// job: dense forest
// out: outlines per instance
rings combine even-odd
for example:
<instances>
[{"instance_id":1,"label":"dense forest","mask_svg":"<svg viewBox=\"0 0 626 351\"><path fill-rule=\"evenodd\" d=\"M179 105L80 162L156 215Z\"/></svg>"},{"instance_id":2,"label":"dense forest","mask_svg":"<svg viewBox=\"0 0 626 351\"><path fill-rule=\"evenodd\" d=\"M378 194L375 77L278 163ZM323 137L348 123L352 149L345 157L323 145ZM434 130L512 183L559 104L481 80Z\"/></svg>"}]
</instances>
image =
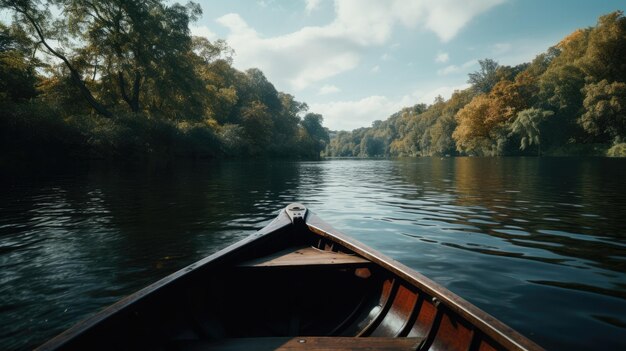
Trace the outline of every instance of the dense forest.
<instances>
[{"instance_id":1,"label":"dense forest","mask_svg":"<svg viewBox=\"0 0 626 351\"><path fill-rule=\"evenodd\" d=\"M595 155L626 156L626 21L621 10L598 18L597 26L575 31L529 63L524 63L513 67L500 65L492 59L479 60L480 69L469 75L470 88L455 92L448 101L438 97L431 106L420 104L405 108L383 121L375 121L371 127L331 133L331 140L324 152L326 156L343 157L421 156L466 155L484 156L507 155Z\"/></svg>"},{"instance_id":2,"label":"dense forest","mask_svg":"<svg viewBox=\"0 0 626 351\"><path fill-rule=\"evenodd\" d=\"M322 125L323 116L308 111L308 106L288 93L279 92L258 68L242 72L232 67L233 51L222 39L213 41L190 35L189 24L202 13L198 4L170 4L160 0L136 1L55 0L0 0L0 10L13 15L11 23L0 23L0 162L38 158L181 158L262 157L316 158L320 155L338 157L376 157L454 155L597 155L626 156L626 21L621 11L602 16L595 27L577 30L530 62L511 67L502 65L491 59L480 60L480 69L469 75L470 88L454 93L450 99L437 98L432 105L419 104L405 108L383 121L375 121L371 127L331 133Z\"/></svg>"},{"instance_id":3,"label":"dense forest","mask_svg":"<svg viewBox=\"0 0 626 351\"><path fill-rule=\"evenodd\" d=\"M191 2L186 5L174 4L160 0L129 1L75 0L0 0L0 11L12 15L11 23L0 23L0 149L0 162L38 158L116 158L132 159L148 157L170 158L273 157L318 158L329 139L321 114L307 113L309 107L289 94L277 91L260 70L252 69L242 72L232 67L233 52L223 40L212 41L190 35L189 24L201 14L200 6Z\"/></svg>"}]
</instances>

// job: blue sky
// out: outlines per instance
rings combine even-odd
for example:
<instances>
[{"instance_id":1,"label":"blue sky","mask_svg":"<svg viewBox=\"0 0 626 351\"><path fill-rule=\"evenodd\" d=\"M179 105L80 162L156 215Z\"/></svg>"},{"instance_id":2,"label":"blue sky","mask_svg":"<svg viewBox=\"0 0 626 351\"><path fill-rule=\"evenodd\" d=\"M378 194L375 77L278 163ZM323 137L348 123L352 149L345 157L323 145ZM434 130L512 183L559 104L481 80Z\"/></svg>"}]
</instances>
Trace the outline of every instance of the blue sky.
<instances>
[{"instance_id":1,"label":"blue sky","mask_svg":"<svg viewBox=\"0 0 626 351\"><path fill-rule=\"evenodd\" d=\"M243 70L253 67L260 68L277 89L291 94L308 104L311 112L321 113L325 120L324 125L333 130L348 130L371 125L372 121L386 118L403 107L421 102L430 104L438 94L447 99L454 90L467 87L467 74L478 69L477 59L492 58L502 64L511 65L527 62L577 28L593 26L601 15L626 8L624 1L594 0L437 0L232 0L228 1L200 1L204 16L191 27L193 35L203 35L212 40L219 38L226 39L235 52L234 67Z\"/></svg>"}]
</instances>

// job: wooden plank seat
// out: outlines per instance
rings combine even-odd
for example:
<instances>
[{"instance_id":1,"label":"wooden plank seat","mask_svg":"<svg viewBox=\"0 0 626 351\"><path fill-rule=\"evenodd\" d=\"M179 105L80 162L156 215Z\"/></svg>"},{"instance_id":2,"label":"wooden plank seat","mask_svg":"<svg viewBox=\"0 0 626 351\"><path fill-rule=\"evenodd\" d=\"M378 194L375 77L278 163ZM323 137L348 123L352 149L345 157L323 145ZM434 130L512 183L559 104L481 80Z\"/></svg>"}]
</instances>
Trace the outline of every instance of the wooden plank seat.
<instances>
[{"instance_id":1,"label":"wooden plank seat","mask_svg":"<svg viewBox=\"0 0 626 351\"><path fill-rule=\"evenodd\" d=\"M363 267L371 263L371 262L359 256L336 252L318 249L313 247L301 247L294 250L293 248L277 252L271 255L240 263L237 267L296 267L307 266L318 267L323 266L359 267Z\"/></svg>"},{"instance_id":2,"label":"wooden plank seat","mask_svg":"<svg viewBox=\"0 0 626 351\"><path fill-rule=\"evenodd\" d=\"M302 337L273 337L251 338L241 338L223 339L215 342L199 341L180 341L171 349L178 351L230 351L247 350L270 351L292 351L303 350L312 351L345 350L370 351L382 351L401 350L405 351L416 350L424 338L412 337L395 338L391 337L320 337L304 336Z\"/></svg>"}]
</instances>

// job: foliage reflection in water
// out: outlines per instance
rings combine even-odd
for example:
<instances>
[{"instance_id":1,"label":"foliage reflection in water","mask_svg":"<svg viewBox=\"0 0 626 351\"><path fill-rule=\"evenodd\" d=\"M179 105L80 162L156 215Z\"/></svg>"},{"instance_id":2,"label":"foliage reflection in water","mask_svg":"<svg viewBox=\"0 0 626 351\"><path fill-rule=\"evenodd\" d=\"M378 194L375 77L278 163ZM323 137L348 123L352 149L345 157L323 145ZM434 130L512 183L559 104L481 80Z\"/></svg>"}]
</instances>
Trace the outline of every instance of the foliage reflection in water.
<instances>
[{"instance_id":1,"label":"foliage reflection in water","mask_svg":"<svg viewBox=\"0 0 626 351\"><path fill-rule=\"evenodd\" d=\"M48 173L44 176L14 174L1 178L6 190L0 194L0 349L16 349L32 347L119 298L240 239L268 223L284 205L299 200L337 228L434 279L549 349L625 348L626 274L625 193L626 161L613 159L461 158L424 158L401 160L331 160L319 162L228 162L169 168L113 168L96 165L85 169Z\"/></svg>"}]
</instances>

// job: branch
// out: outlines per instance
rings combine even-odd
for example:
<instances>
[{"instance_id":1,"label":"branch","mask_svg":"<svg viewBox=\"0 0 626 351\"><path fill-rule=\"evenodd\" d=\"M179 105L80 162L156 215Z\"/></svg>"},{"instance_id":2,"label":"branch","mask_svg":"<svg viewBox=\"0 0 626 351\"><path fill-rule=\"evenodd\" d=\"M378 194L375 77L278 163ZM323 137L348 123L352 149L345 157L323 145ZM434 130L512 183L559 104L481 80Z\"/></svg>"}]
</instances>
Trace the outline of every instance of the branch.
<instances>
[{"instance_id":1,"label":"branch","mask_svg":"<svg viewBox=\"0 0 626 351\"><path fill-rule=\"evenodd\" d=\"M83 82L79 72L77 71L65 56L54 49L47 43L42 29L33 17L28 12L28 8L21 8L17 5L12 6L16 12L20 13L28 20L35 30L41 42L46 48L52 54L63 61L70 71L72 79L79 88L88 102L96 111L98 113L105 117L110 118L112 117L111 112L107 110L104 106L97 101Z\"/></svg>"},{"instance_id":2,"label":"branch","mask_svg":"<svg viewBox=\"0 0 626 351\"><path fill-rule=\"evenodd\" d=\"M123 73L122 71L118 71L118 83L122 97L132 109L132 103L126 91L126 85Z\"/></svg>"},{"instance_id":3,"label":"branch","mask_svg":"<svg viewBox=\"0 0 626 351\"><path fill-rule=\"evenodd\" d=\"M95 59L95 63L93 67L93 69L92 82L96 80L96 78L98 67L98 59L96 55Z\"/></svg>"},{"instance_id":4,"label":"branch","mask_svg":"<svg viewBox=\"0 0 626 351\"><path fill-rule=\"evenodd\" d=\"M134 81L132 102L133 102L132 108L137 112L139 111L139 98L141 82L142 77L140 73L137 69L135 72L135 79Z\"/></svg>"}]
</instances>

